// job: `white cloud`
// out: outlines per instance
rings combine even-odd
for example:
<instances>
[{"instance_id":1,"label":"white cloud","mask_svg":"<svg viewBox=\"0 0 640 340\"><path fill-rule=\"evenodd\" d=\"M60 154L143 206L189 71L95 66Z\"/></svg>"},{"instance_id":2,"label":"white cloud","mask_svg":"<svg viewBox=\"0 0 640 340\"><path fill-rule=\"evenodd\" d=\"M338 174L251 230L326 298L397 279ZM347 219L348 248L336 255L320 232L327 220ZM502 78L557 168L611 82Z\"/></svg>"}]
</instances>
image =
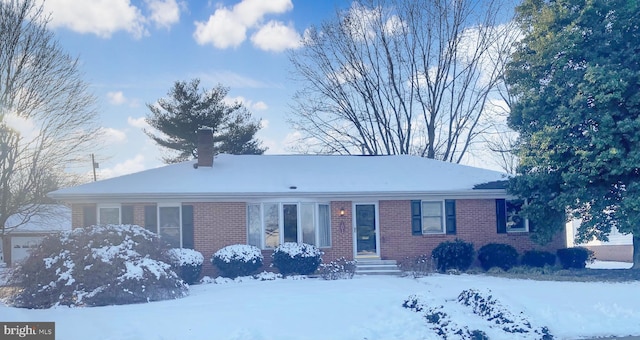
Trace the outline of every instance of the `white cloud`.
<instances>
[{"instance_id":1,"label":"white cloud","mask_svg":"<svg viewBox=\"0 0 640 340\"><path fill-rule=\"evenodd\" d=\"M142 14L140 9L130 3L130 0L94 0L90 1L66 0L48 0L44 2L44 8L45 12L52 13L51 17L50 28L65 27L77 32L94 34L100 37L109 38L113 33L123 30L132 34L134 37L139 38L147 34L145 27L146 18Z\"/></svg>"},{"instance_id":2,"label":"white cloud","mask_svg":"<svg viewBox=\"0 0 640 340\"><path fill-rule=\"evenodd\" d=\"M260 122L260 127L263 129L267 129L269 127L270 121L265 119L262 119Z\"/></svg>"},{"instance_id":3,"label":"white cloud","mask_svg":"<svg viewBox=\"0 0 640 340\"><path fill-rule=\"evenodd\" d=\"M122 143L126 141L127 139L125 132L112 128L108 128L102 127L100 133L105 143L109 144L118 143Z\"/></svg>"},{"instance_id":4,"label":"white cloud","mask_svg":"<svg viewBox=\"0 0 640 340\"><path fill-rule=\"evenodd\" d=\"M156 26L168 28L172 25L178 23L180 18L180 8L176 0L145 0L151 14L150 13L149 19L156 24Z\"/></svg>"},{"instance_id":5,"label":"white cloud","mask_svg":"<svg viewBox=\"0 0 640 340\"><path fill-rule=\"evenodd\" d=\"M99 179L105 179L124 175L145 170L145 164L144 166L145 157L141 154L137 154L133 159L129 159L117 164L112 167L103 169L98 169L98 175Z\"/></svg>"},{"instance_id":6,"label":"white cloud","mask_svg":"<svg viewBox=\"0 0 640 340\"><path fill-rule=\"evenodd\" d=\"M267 51L280 52L289 49L295 49L301 47L302 43L302 38L292 25L285 25L284 23L277 21L270 21L259 29L250 39L257 48Z\"/></svg>"},{"instance_id":7,"label":"white cloud","mask_svg":"<svg viewBox=\"0 0 640 340\"><path fill-rule=\"evenodd\" d=\"M251 111L260 111L268 109L268 108L267 104L261 101L255 102L255 103L252 101L245 98L241 96L237 96L235 97L226 97L224 98L224 102L228 105L232 105L236 103L240 103L245 106L245 107Z\"/></svg>"},{"instance_id":8,"label":"white cloud","mask_svg":"<svg viewBox=\"0 0 640 340\"><path fill-rule=\"evenodd\" d=\"M196 30L193 35L197 43L201 45L211 44L217 48L222 49L239 46L246 38L247 30L257 27L266 15L273 14L280 14L289 11L293 8L293 4L291 0L243 0L231 8L223 6L219 6L206 22L195 21Z\"/></svg>"},{"instance_id":9,"label":"white cloud","mask_svg":"<svg viewBox=\"0 0 640 340\"><path fill-rule=\"evenodd\" d=\"M15 114L11 113L5 115L3 119L7 126L13 129L19 133L21 137L25 139L25 141L31 141L35 139L40 133L40 129L35 123L33 119L21 117Z\"/></svg>"},{"instance_id":10,"label":"white cloud","mask_svg":"<svg viewBox=\"0 0 640 340\"><path fill-rule=\"evenodd\" d=\"M109 102L113 105L120 105L125 104L127 100L124 95L122 91L117 91L113 92L108 92L107 95Z\"/></svg>"},{"instance_id":11,"label":"white cloud","mask_svg":"<svg viewBox=\"0 0 640 340\"><path fill-rule=\"evenodd\" d=\"M217 48L222 49L239 46L246 38L246 27L235 17L233 13L225 8L216 10L206 23L200 22L195 22L196 28L194 35L196 42L201 45L212 44Z\"/></svg>"},{"instance_id":12,"label":"white cloud","mask_svg":"<svg viewBox=\"0 0 640 340\"><path fill-rule=\"evenodd\" d=\"M148 123L145 121L145 117L134 118L129 116L127 119L127 122L130 126L142 129L147 129L150 127Z\"/></svg>"}]
</instances>

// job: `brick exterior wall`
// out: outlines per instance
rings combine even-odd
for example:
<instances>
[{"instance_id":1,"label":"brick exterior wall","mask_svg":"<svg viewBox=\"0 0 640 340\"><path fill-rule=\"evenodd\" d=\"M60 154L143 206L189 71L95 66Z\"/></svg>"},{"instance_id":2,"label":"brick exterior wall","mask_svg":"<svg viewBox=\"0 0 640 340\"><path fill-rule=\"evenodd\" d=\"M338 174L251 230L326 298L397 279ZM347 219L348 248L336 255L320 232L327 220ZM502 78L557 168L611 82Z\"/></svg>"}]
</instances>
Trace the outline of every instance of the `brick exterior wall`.
<instances>
[{"instance_id":1,"label":"brick exterior wall","mask_svg":"<svg viewBox=\"0 0 640 340\"><path fill-rule=\"evenodd\" d=\"M566 246L565 233L559 233L551 243L544 246L537 245L530 240L528 233L497 234L496 227L495 199L464 199L456 201L456 235L411 235L411 200L383 200L378 203L379 214L380 252L381 258L397 260L430 253L441 242L454 240L458 238L473 243L476 250L485 244L493 242L511 244L521 253L527 250L536 249L552 251ZM210 261L212 254L223 247L234 244L247 244L246 209L246 202L203 202L190 204L194 206L194 248L203 254L204 260L202 275L217 276L217 271ZM327 263L341 257L353 259L353 234L352 201L331 201L330 206L331 232L331 248L321 248L324 252L323 261ZM83 206L91 206L95 208L96 204L73 204L72 209L72 228L82 227ZM144 207L155 203L135 203L134 208L134 223L144 227ZM264 266L259 270L270 270L272 250L263 250ZM343 208L345 212L344 217L339 214Z\"/></svg>"},{"instance_id":2,"label":"brick exterior wall","mask_svg":"<svg viewBox=\"0 0 640 340\"><path fill-rule=\"evenodd\" d=\"M527 250L536 249L547 250L555 253L557 249L566 247L565 233L558 233L552 242L543 246L538 245L531 241L528 233L517 233L497 234L495 200L491 199L464 199L456 201L456 235L412 235L411 228L411 209L409 200L401 201L379 201L381 259L401 260L405 258L428 254L442 242L455 240L457 238L473 243L476 250L488 243L503 243L512 245L521 253Z\"/></svg>"},{"instance_id":3,"label":"brick exterior wall","mask_svg":"<svg viewBox=\"0 0 640 340\"><path fill-rule=\"evenodd\" d=\"M226 246L234 244L247 244L246 215L246 204L242 202L237 202L229 203L225 202L217 203L192 203L194 207L194 241L195 249L203 254L204 258L203 271L202 275L217 276L215 268L210 261L212 255L218 250Z\"/></svg>"}]
</instances>

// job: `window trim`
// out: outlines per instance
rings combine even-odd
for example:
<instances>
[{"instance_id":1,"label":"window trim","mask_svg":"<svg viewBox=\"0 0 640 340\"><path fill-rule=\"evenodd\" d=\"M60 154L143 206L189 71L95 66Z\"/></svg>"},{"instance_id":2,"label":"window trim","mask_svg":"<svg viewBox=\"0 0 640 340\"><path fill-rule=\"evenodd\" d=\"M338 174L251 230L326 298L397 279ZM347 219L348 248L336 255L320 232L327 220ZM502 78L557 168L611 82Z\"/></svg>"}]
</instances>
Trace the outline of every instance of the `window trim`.
<instances>
[{"instance_id":1,"label":"window trim","mask_svg":"<svg viewBox=\"0 0 640 340\"><path fill-rule=\"evenodd\" d=\"M122 204L118 203L102 203L96 205L96 224L99 225L107 225L101 222L101 209L112 209L117 208L118 210L118 223L116 224L121 224L121 215L122 213L121 208Z\"/></svg>"},{"instance_id":2,"label":"window trim","mask_svg":"<svg viewBox=\"0 0 640 340\"><path fill-rule=\"evenodd\" d=\"M170 203L156 203L156 214L157 218L156 222L157 226L157 235L162 238L161 231L162 227L161 226L160 212L161 208L178 208L179 238L179 248L183 248L183 236L182 213L182 202L174 202Z\"/></svg>"},{"instance_id":3,"label":"window trim","mask_svg":"<svg viewBox=\"0 0 640 340\"><path fill-rule=\"evenodd\" d=\"M250 245L250 223L249 206L259 206L260 244L259 248L262 250L272 250L276 247L267 247L266 244L264 215L265 211L264 204L278 204L278 240L280 245L284 243L284 205L296 205L297 219L297 228L296 233L297 243L303 243L304 238L302 226L301 204L313 204L314 212L314 230L315 246L319 248L332 248L331 217L331 206L329 202L294 201L289 200L285 201L247 202L246 227L246 242ZM328 211L329 245L317 246L320 242L320 205L328 206L327 213Z\"/></svg>"},{"instance_id":4,"label":"window trim","mask_svg":"<svg viewBox=\"0 0 640 340\"><path fill-rule=\"evenodd\" d=\"M423 235L439 235L446 234L445 204L445 200L421 200L420 204L421 210L421 219L422 227L421 227ZM435 216L425 216L424 212L423 203L440 203L440 231L425 231L424 224L424 217L437 217Z\"/></svg>"}]
</instances>

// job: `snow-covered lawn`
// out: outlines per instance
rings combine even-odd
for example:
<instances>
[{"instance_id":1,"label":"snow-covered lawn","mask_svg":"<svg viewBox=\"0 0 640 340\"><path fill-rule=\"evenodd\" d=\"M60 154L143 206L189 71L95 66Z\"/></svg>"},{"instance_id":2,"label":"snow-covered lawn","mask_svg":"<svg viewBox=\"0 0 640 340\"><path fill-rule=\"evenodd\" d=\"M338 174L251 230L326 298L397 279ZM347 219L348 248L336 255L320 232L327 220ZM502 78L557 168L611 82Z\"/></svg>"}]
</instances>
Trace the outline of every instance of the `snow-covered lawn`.
<instances>
[{"instance_id":1,"label":"snow-covered lawn","mask_svg":"<svg viewBox=\"0 0 640 340\"><path fill-rule=\"evenodd\" d=\"M471 329L482 329L493 339L525 339L523 335L504 333L476 315L455 300L462 290L471 289L488 292L513 314L521 314L535 327L547 326L556 339L575 339L586 337L640 335L640 283L548 282L499 278L480 275L433 275L420 279L392 277L358 276L351 280L324 281L320 279L229 282L224 284L203 284L191 286L191 295L182 299L143 304L87 308L54 308L46 310L30 310L13 308L0 304L0 321L56 321L56 339L65 340L82 339L150 339L275 339L279 340L292 339L439 339L420 314L402 307L402 302L412 294L421 294L432 306L444 305L444 309L458 325L466 325Z\"/></svg>"}]
</instances>

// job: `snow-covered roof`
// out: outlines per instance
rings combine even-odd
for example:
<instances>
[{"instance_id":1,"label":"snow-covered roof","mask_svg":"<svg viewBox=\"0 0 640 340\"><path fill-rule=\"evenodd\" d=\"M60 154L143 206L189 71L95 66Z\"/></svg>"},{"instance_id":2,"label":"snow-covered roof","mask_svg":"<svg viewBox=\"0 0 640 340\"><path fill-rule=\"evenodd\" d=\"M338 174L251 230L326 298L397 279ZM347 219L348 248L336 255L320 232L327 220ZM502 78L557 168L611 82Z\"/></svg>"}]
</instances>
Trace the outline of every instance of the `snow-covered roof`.
<instances>
[{"instance_id":1,"label":"snow-covered roof","mask_svg":"<svg viewBox=\"0 0 640 340\"><path fill-rule=\"evenodd\" d=\"M449 194L453 193L475 195L501 190L474 190L474 185L506 179L506 174L494 171L408 155L380 156L296 155L221 155L216 156L212 167L194 167L195 161L188 161L55 191L48 195L52 198L69 201L75 201L92 199L123 198L133 200L153 198L196 199L252 198L263 197L335 197L394 196L417 194Z\"/></svg>"},{"instance_id":2,"label":"snow-covered roof","mask_svg":"<svg viewBox=\"0 0 640 340\"><path fill-rule=\"evenodd\" d=\"M43 205L38 208L36 213L20 213L9 216L5 224L5 227L8 233L48 233L71 230L71 210L68 206L50 204Z\"/></svg>"}]
</instances>

